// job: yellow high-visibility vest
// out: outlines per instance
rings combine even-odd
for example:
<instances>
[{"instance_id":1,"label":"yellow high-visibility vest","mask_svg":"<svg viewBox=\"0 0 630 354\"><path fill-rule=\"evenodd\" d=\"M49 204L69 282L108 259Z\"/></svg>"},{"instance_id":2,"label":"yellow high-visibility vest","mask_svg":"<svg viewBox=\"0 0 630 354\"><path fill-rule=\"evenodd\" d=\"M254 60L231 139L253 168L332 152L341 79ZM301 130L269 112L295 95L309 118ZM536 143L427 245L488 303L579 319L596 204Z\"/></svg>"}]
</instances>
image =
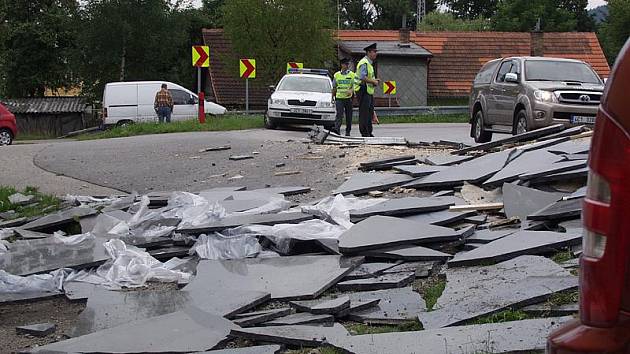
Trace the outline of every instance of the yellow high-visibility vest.
<instances>
[{"instance_id":1,"label":"yellow high-visibility vest","mask_svg":"<svg viewBox=\"0 0 630 354\"><path fill-rule=\"evenodd\" d=\"M347 99L352 97L352 93L349 91L353 90L355 81L355 72L349 71L343 75L341 71L337 71L334 75L337 90L336 93L336 99Z\"/></svg>"},{"instance_id":2,"label":"yellow high-visibility vest","mask_svg":"<svg viewBox=\"0 0 630 354\"><path fill-rule=\"evenodd\" d=\"M367 69L368 73L367 78L371 79L375 79L375 73L373 65L370 62L367 57L365 57L359 61L357 65L357 71L356 69L357 74L355 76L355 90L357 93L360 89L360 87L363 83L360 78L360 69L362 65L367 65ZM366 83L366 90L368 94L373 95L375 91L375 85L370 83Z\"/></svg>"}]
</instances>

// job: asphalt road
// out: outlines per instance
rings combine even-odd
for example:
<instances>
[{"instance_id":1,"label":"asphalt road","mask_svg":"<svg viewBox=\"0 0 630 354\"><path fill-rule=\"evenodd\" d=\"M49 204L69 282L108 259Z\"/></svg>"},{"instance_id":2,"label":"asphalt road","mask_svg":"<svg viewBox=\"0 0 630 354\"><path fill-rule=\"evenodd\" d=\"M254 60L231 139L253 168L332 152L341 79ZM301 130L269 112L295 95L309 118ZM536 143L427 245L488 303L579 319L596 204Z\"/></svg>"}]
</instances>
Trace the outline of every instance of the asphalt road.
<instances>
[{"instance_id":1,"label":"asphalt road","mask_svg":"<svg viewBox=\"0 0 630 354\"><path fill-rule=\"evenodd\" d=\"M326 195L343 182L348 173L348 166L370 159L399 154L427 155L427 151L413 150L363 148L342 150L336 147L324 146L303 143L307 133L303 130L260 130L182 133L87 141L74 141L33 145L19 145L6 148L9 155L5 154L1 147L3 166L9 166L0 173L0 185L14 185L27 177L30 185L49 186L41 189L58 194L70 193L99 194L115 190L140 192L181 190L196 191L219 186L246 186L250 188L261 188L267 186L309 185L314 189L313 197ZM411 142L447 140L471 143L467 124L400 124L376 126L374 133L378 136L404 136ZM230 145L232 150L200 153L200 149L221 145ZM238 161L229 161L231 155L253 155L253 159ZM299 171L298 175L276 176L276 172ZM58 175L71 177L83 182L59 180ZM33 167L33 163L46 172ZM13 165L12 160L20 161ZM98 186L107 187L101 190Z\"/></svg>"}]
</instances>

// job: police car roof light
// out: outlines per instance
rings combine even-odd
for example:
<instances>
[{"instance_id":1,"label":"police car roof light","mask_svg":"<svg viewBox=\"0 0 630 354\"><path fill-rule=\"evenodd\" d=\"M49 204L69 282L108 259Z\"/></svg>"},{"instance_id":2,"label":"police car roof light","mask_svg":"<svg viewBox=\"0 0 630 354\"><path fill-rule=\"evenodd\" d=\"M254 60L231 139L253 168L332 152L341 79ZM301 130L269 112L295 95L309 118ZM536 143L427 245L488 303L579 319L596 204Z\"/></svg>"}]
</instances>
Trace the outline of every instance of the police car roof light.
<instances>
[{"instance_id":1,"label":"police car roof light","mask_svg":"<svg viewBox=\"0 0 630 354\"><path fill-rule=\"evenodd\" d=\"M290 68L288 71L289 74L304 74L327 75L329 74L327 70L325 69L320 69L300 68Z\"/></svg>"}]
</instances>

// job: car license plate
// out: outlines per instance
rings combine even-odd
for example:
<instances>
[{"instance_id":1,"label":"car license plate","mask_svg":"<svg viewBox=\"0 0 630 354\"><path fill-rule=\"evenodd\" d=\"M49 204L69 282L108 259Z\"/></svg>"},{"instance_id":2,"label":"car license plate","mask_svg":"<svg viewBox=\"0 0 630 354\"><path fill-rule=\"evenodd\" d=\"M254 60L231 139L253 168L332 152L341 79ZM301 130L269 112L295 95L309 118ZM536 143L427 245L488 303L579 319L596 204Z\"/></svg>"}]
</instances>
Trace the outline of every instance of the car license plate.
<instances>
[{"instance_id":1,"label":"car license plate","mask_svg":"<svg viewBox=\"0 0 630 354\"><path fill-rule=\"evenodd\" d=\"M313 110L312 109L298 108L292 108L291 111L292 113L307 114L312 114Z\"/></svg>"},{"instance_id":2,"label":"car license plate","mask_svg":"<svg viewBox=\"0 0 630 354\"><path fill-rule=\"evenodd\" d=\"M574 115L572 116L571 117L571 123L574 124L595 124L595 116L582 116Z\"/></svg>"}]
</instances>

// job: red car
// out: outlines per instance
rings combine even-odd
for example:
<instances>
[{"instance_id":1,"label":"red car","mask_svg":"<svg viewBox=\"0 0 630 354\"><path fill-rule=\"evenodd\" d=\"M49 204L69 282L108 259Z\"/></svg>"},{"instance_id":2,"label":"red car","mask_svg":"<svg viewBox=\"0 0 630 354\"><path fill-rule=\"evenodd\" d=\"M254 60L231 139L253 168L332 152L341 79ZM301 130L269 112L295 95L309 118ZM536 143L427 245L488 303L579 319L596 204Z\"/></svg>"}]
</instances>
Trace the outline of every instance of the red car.
<instances>
[{"instance_id":1,"label":"red car","mask_svg":"<svg viewBox=\"0 0 630 354\"><path fill-rule=\"evenodd\" d=\"M619 56L605 90L596 120L589 161L590 171L587 194L583 208L583 220L585 231L583 242L583 252L580 262L580 316L551 334L547 344L547 352L555 354L584 353L630 353L630 164L630 106L627 95L630 91L630 41L628 41Z\"/></svg>"},{"instance_id":2,"label":"red car","mask_svg":"<svg viewBox=\"0 0 630 354\"><path fill-rule=\"evenodd\" d=\"M3 105L0 102L0 145L11 145L18 132L17 130L16 119L14 115Z\"/></svg>"}]
</instances>

